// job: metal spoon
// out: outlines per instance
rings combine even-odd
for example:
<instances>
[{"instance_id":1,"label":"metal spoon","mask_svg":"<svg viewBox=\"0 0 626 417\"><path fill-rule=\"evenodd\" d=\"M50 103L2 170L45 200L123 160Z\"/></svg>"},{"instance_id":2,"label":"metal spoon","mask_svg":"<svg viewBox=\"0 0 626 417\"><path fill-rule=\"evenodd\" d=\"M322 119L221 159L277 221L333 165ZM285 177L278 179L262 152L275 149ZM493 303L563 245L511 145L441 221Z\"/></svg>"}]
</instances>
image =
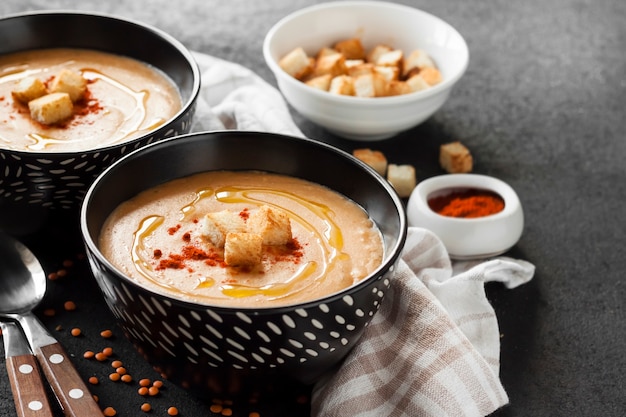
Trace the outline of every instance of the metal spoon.
<instances>
[{"instance_id":1,"label":"metal spoon","mask_svg":"<svg viewBox=\"0 0 626 417\"><path fill-rule=\"evenodd\" d=\"M32 253L22 244L0 231L0 279L3 283L0 287L0 318L7 318L19 322L44 373L66 416L78 417L102 415L102 412L90 393L87 387L74 367L68 355L62 347L37 318L32 311L43 298L46 290L46 277L41 265Z\"/></svg>"},{"instance_id":2,"label":"metal spoon","mask_svg":"<svg viewBox=\"0 0 626 417\"><path fill-rule=\"evenodd\" d=\"M42 378L39 372L39 368L26 339L18 325L14 322L0 322L5 348L6 366L13 394L16 409L18 417L52 417L53 415Z\"/></svg>"}]
</instances>

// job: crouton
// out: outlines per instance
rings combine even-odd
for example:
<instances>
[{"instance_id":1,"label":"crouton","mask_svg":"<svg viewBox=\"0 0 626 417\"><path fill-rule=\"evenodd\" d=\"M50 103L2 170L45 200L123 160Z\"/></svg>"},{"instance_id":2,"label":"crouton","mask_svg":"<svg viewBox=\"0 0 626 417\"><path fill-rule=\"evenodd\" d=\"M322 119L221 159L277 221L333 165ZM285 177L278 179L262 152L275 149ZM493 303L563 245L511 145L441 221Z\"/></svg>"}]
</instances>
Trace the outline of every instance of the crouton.
<instances>
[{"instance_id":1,"label":"crouton","mask_svg":"<svg viewBox=\"0 0 626 417\"><path fill-rule=\"evenodd\" d=\"M348 39L337 42L334 46L334 49L343 54L346 58L350 60L355 59L365 59L365 51L361 42L359 38L351 38L353 39Z\"/></svg>"},{"instance_id":2,"label":"crouton","mask_svg":"<svg viewBox=\"0 0 626 417\"><path fill-rule=\"evenodd\" d=\"M373 68L374 72L384 77L387 82L390 82L394 80L399 80L399 69L398 67L390 66L374 66Z\"/></svg>"},{"instance_id":3,"label":"crouton","mask_svg":"<svg viewBox=\"0 0 626 417\"><path fill-rule=\"evenodd\" d=\"M367 54L366 59L366 61L375 64L378 60L381 55L385 53L390 52L394 49L393 48L387 45L378 45L371 49L371 51Z\"/></svg>"},{"instance_id":4,"label":"crouton","mask_svg":"<svg viewBox=\"0 0 626 417\"><path fill-rule=\"evenodd\" d=\"M242 217L239 216L239 214L229 210L222 210L224 211L208 213L203 217L201 225L201 234L217 248L224 248L226 236L229 233L241 233L246 231L246 224Z\"/></svg>"},{"instance_id":5,"label":"crouton","mask_svg":"<svg viewBox=\"0 0 626 417\"><path fill-rule=\"evenodd\" d=\"M264 205L249 216L247 223L247 229L249 233L257 234L262 237L262 241L264 245L285 245L292 241L292 237L291 224L288 215L282 210Z\"/></svg>"},{"instance_id":6,"label":"crouton","mask_svg":"<svg viewBox=\"0 0 626 417\"><path fill-rule=\"evenodd\" d=\"M407 80L406 83L413 92L418 91L420 91L430 87L428 83L423 77L418 74L414 75Z\"/></svg>"},{"instance_id":7,"label":"crouton","mask_svg":"<svg viewBox=\"0 0 626 417\"><path fill-rule=\"evenodd\" d=\"M309 79L304 83L314 88L321 89L319 90L327 91L329 90L332 77L330 74L326 74L319 76Z\"/></svg>"},{"instance_id":8,"label":"crouton","mask_svg":"<svg viewBox=\"0 0 626 417\"><path fill-rule=\"evenodd\" d=\"M345 75L340 75L335 77L331 81L331 83L328 91L335 94L344 95L348 95L353 96L355 92L354 89L354 80L352 77Z\"/></svg>"},{"instance_id":9,"label":"crouton","mask_svg":"<svg viewBox=\"0 0 626 417\"><path fill-rule=\"evenodd\" d=\"M16 88L12 90L12 95L14 99L24 104L28 104L28 102L35 99L47 94L46 88L43 82L39 78L33 77L25 77L20 80L17 84Z\"/></svg>"},{"instance_id":10,"label":"crouton","mask_svg":"<svg viewBox=\"0 0 626 417\"><path fill-rule=\"evenodd\" d=\"M52 93L51 94L47 94L36 99L29 101L28 105L30 112L31 118L40 123L50 125L60 122L72 116L73 112L73 104L68 93Z\"/></svg>"},{"instance_id":11,"label":"crouton","mask_svg":"<svg viewBox=\"0 0 626 417\"><path fill-rule=\"evenodd\" d=\"M302 47L297 47L291 51L279 60L279 65L282 69L293 77L299 80L302 80L312 72L314 60L308 56Z\"/></svg>"},{"instance_id":12,"label":"crouton","mask_svg":"<svg viewBox=\"0 0 626 417\"><path fill-rule=\"evenodd\" d=\"M334 77L340 75L345 74L346 70L345 63L345 57L339 53L334 54L326 55L318 59L313 70L313 77L315 77L326 74L329 74Z\"/></svg>"},{"instance_id":13,"label":"crouton","mask_svg":"<svg viewBox=\"0 0 626 417\"><path fill-rule=\"evenodd\" d=\"M362 148L353 150L353 156L370 166L378 173L382 176L385 176L387 169L387 165L388 161L384 154L380 151L367 148Z\"/></svg>"},{"instance_id":14,"label":"crouton","mask_svg":"<svg viewBox=\"0 0 626 417\"><path fill-rule=\"evenodd\" d=\"M317 53L315 58L318 60L325 56L332 55L339 53L338 51L332 48L328 47L322 47Z\"/></svg>"},{"instance_id":15,"label":"crouton","mask_svg":"<svg viewBox=\"0 0 626 417\"><path fill-rule=\"evenodd\" d=\"M401 95L413 92L411 88L405 81L393 80L387 84L387 95L390 96Z\"/></svg>"},{"instance_id":16,"label":"crouton","mask_svg":"<svg viewBox=\"0 0 626 417\"><path fill-rule=\"evenodd\" d=\"M417 183L415 169L412 165L403 165L389 164L387 171L387 179L402 199L410 196Z\"/></svg>"},{"instance_id":17,"label":"crouton","mask_svg":"<svg viewBox=\"0 0 626 417\"><path fill-rule=\"evenodd\" d=\"M245 233L229 233L226 235L224 249L224 261L229 266L253 266L261 263L263 252L262 246L263 238L257 234L243 232Z\"/></svg>"},{"instance_id":18,"label":"crouton","mask_svg":"<svg viewBox=\"0 0 626 417\"><path fill-rule=\"evenodd\" d=\"M440 146L440 151L439 160L441 167L449 173L467 173L472 171L473 165L473 159L469 149L464 146L460 141L448 143Z\"/></svg>"},{"instance_id":19,"label":"crouton","mask_svg":"<svg viewBox=\"0 0 626 417\"><path fill-rule=\"evenodd\" d=\"M415 49L404 59L403 68L403 74L406 78L411 70L416 69L419 71L427 67L436 68L435 64L431 57L423 50L419 49Z\"/></svg>"},{"instance_id":20,"label":"crouton","mask_svg":"<svg viewBox=\"0 0 626 417\"><path fill-rule=\"evenodd\" d=\"M54 78L50 84L49 88L51 93L61 92L69 94L71 101L75 103L76 102L83 98L87 88L87 80L79 73L68 69L64 69L56 76Z\"/></svg>"},{"instance_id":21,"label":"crouton","mask_svg":"<svg viewBox=\"0 0 626 417\"><path fill-rule=\"evenodd\" d=\"M349 75L351 69L365 64L365 61L361 59L346 59L345 62L345 67L348 74Z\"/></svg>"},{"instance_id":22,"label":"crouton","mask_svg":"<svg viewBox=\"0 0 626 417\"><path fill-rule=\"evenodd\" d=\"M394 67L401 68L403 59L403 50L391 50L393 51L386 52L380 55L375 63L376 65L381 66L390 66Z\"/></svg>"},{"instance_id":23,"label":"crouton","mask_svg":"<svg viewBox=\"0 0 626 417\"><path fill-rule=\"evenodd\" d=\"M364 62L356 65L346 65L347 75L354 77L365 74L372 74L374 71L374 64Z\"/></svg>"},{"instance_id":24,"label":"crouton","mask_svg":"<svg viewBox=\"0 0 626 417\"><path fill-rule=\"evenodd\" d=\"M417 74L427 82L429 86L435 85L441 82L442 78L441 74L439 70L433 67L425 67Z\"/></svg>"},{"instance_id":25,"label":"crouton","mask_svg":"<svg viewBox=\"0 0 626 417\"><path fill-rule=\"evenodd\" d=\"M364 74L355 77L353 82L354 88L354 95L360 97L376 97L385 95L387 90L387 82L380 74L374 73Z\"/></svg>"}]
</instances>

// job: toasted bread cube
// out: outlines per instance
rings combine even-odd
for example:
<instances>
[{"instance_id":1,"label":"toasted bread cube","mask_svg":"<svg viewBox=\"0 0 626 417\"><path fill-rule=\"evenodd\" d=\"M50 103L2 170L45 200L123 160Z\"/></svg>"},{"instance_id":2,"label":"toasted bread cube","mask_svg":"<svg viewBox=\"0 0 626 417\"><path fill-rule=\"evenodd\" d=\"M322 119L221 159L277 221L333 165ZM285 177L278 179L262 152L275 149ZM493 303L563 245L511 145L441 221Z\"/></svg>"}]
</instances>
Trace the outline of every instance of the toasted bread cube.
<instances>
[{"instance_id":1,"label":"toasted bread cube","mask_svg":"<svg viewBox=\"0 0 626 417\"><path fill-rule=\"evenodd\" d=\"M472 171L473 165L473 159L469 149L460 142L458 141L445 144L440 146L440 151L439 160L441 167L449 173L467 173Z\"/></svg>"},{"instance_id":2,"label":"toasted bread cube","mask_svg":"<svg viewBox=\"0 0 626 417\"><path fill-rule=\"evenodd\" d=\"M69 118L73 113L73 104L68 93L50 93L36 99L29 101L28 105L30 112L31 118L42 124L51 125Z\"/></svg>"},{"instance_id":3,"label":"toasted bread cube","mask_svg":"<svg viewBox=\"0 0 626 417\"><path fill-rule=\"evenodd\" d=\"M340 75L333 78L328 91L334 94L345 95L353 96L355 94L354 85L354 80L352 77L345 75Z\"/></svg>"},{"instance_id":4,"label":"toasted bread cube","mask_svg":"<svg viewBox=\"0 0 626 417\"><path fill-rule=\"evenodd\" d=\"M345 62L345 67L348 74L353 67L356 67L364 64L365 62L364 60L360 59L346 59Z\"/></svg>"},{"instance_id":5,"label":"toasted bread cube","mask_svg":"<svg viewBox=\"0 0 626 417\"><path fill-rule=\"evenodd\" d=\"M386 95L387 86L387 82L381 75L374 73L370 74L366 74L360 75L354 78L354 86L355 96L362 97L377 97Z\"/></svg>"},{"instance_id":6,"label":"toasted bread cube","mask_svg":"<svg viewBox=\"0 0 626 417\"><path fill-rule=\"evenodd\" d=\"M328 47L325 46L320 49L316 55L316 59L318 60L325 56L332 55L339 53L338 51L332 48Z\"/></svg>"},{"instance_id":7,"label":"toasted bread cube","mask_svg":"<svg viewBox=\"0 0 626 417\"><path fill-rule=\"evenodd\" d=\"M316 62L315 67L313 71L313 77L315 77L326 74L329 74L334 77L340 75L346 74L345 57L339 53L334 54L326 55L320 58Z\"/></svg>"},{"instance_id":8,"label":"toasted bread cube","mask_svg":"<svg viewBox=\"0 0 626 417\"><path fill-rule=\"evenodd\" d=\"M398 80L399 78L399 68L394 66L374 66L373 68L375 73L379 74L384 77L387 82L390 82L394 80Z\"/></svg>"},{"instance_id":9,"label":"toasted bread cube","mask_svg":"<svg viewBox=\"0 0 626 417\"><path fill-rule=\"evenodd\" d=\"M403 69L403 75L406 77L410 71L414 69L421 70L428 67L432 68L436 68L435 64L431 57L423 50L419 49L416 49L409 54L404 60Z\"/></svg>"},{"instance_id":10,"label":"toasted bread cube","mask_svg":"<svg viewBox=\"0 0 626 417\"><path fill-rule=\"evenodd\" d=\"M303 79L311 73L313 68L314 60L308 56L302 47L297 47L284 56L279 61L279 66L286 72L293 77L299 80Z\"/></svg>"},{"instance_id":11,"label":"toasted bread cube","mask_svg":"<svg viewBox=\"0 0 626 417\"><path fill-rule=\"evenodd\" d=\"M362 148L353 150L353 156L370 166L378 173L382 176L386 175L388 161L384 154L380 151L367 148Z\"/></svg>"},{"instance_id":12,"label":"toasted bread cube","mask_svg":"<svg viewBox=\"0 0 626 417\"><path fill-rule=\"evenodd\" d=\"M242 217L238 213L228 210L223 210L223 211L208 213L203 217L201 225L201 234L217 248L223 248L225 244L225 240L228 233L241 233L246 231L246 223Z\"/></svg>"},{"instance_id":13,"label":"toasted bread cube","mask_svg":"<svg viewBox=\"0 0 626 417\"><path fill-rule=\"evenodd\" d=\"M261 263L262 259L263 251L262 245L263 239L260 235L252 233L245 233L229 233L226 235L224 249L224 261L229 266L253 266Z\"/></svg>"},{"instance_id":14,"label":"toasted bread cube","mask_svg":"<svg viewBox=\"0 0 626 417\"><path fill-rule=\"evenodd\" d=\"M360 75L368 74L372 74L374 71L374 64L364 62L356 65L346 65L347 75L352 77L356 77Z\"/></svg>"},{"instance_id":15,"label":"toasted bread cube","mask_svg":"<svg viewBox=\"0 0 626 417\"><path fill-rule=\"evenodd\" d=\"M431 67L428 67L421 69L418 75L421 77L431 86L435 85L441 82L442 76L440 72L437 68Z\"/></svg>"},{"instance_id":16,"label":"toasted bread cube","mask_svg":"<svg viewBox=\"0 0 626 417\"><path fill-rule=\"evenodd\" d=\"M387 179L391 184L401 198L409 197L417 183L415 169L412 165L403 165L389 164L387 171Z\"/></svg>"},{"instance_id":17,"label":"toasted bread cube","mask_svg":"<svg viewBox=\"0 0 626 417\"><path fill-rule=\"evenodd\" d=\"M25 77L18 82L16 88L12 91L12 95L14 99L24 104L26 104L30 101L40 97L48 93L44 84L39 78L33 77Z\"/></svg>"},{"instance_id":18,"label":"toasted bread cube","mask_svg":"<svg viewBox=\"0 0 626 417\"><path fill-rule=\"evenodd\" d=\"M401 68L403 60L403 50L391 50L393 51L386 52L380 55L375 63L376 65L381 66L390 66L394 67Z\"/></svg>"},{"instance_id":19,"label":"toasted bread cube","mask_svg":"<svg viewBox=\"0 0 626 417\"><path fill-rule=\"evenodd\" d=\"M365 59L365 51L361 42L359 38L351 38L353 39L348 39L337 42L334 46L334 49L343 54L348 60L355 59Z\"/></svg>"},{"instance_id":20,"label":"toasted bread cube","mask_svg":"<svg viewBox=\"0 0 626 417\"><path fill-rule=\"evenodd\" d=\"M332 77L330 74L323 74L325 75L318 76L307 80L305 83L306 84L314 88L316 88L320 90L327 91L329 90Z\"/></svg>"},{"instance_id":21,"label":"toasted bread cube","mask_svg":"<svg viewBox=\"0 0 626 417\"><path fill-rule=\"evenodd\" d=\"M411 88L406 82L397 80L391 80L387 85L387 96L393 96L407 94L412 92Z\"/></svg>"},{"instance_id":22,"label":"toasted bread cube","mask_svg":"<svg viewBox=\"0 0 626 417\"><path fill-rule=\"evenodd\" d=\"M394 49L393 48L387 45L380 44L382 45L378 45L371 49L371 51L367 54L366 58L367 62L374 63L374 64L378 62L379 57L385 53L390 52Z\"/></svg>"},{"instance_id":23,"label":"toasted bread cube","mask_svg":"<svg viewBox=\"0 0 626 417\"><path fill-rule=\"evenodd\" d=\"M287 214L282 210L264 205L249 216L247 224L248 232L256 234L262 237L262 241L264 245L285 245L292 241L292 233L290 220Z\"/></svg>"},{"instance_id":24,"label":"toasted bread cube","mask_svg":"<svg viewBox=\"0 0 626 417\"><path fill-rule=\"evenodd\" d=\"M50 92L53 93L60 92L69 94L70 98L74 103L83 98L87 88L87 80L79 73L68 69L64 69L54 78L50 85Z\"/></svg>"},{"instance_id":25,"label":"toasted bread cube","mask_svg":"<svg viewBox=\"0 0 626 417\"><path fill-rule=\"evenodd\" d=\"M406 82L406 83L410 88L412 92L419 91L429 88L430 86L426 80L421 76L418 74L410 77Z\"/></svg>"}]
</instances>

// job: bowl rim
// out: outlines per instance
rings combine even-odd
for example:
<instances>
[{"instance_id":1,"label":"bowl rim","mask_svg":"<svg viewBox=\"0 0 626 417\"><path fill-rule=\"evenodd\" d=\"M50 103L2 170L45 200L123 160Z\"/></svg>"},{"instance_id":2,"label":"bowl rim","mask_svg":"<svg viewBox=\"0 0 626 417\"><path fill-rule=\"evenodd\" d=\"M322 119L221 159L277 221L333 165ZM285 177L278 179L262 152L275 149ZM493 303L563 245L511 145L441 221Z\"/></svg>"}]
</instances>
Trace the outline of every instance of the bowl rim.
<instances>
[{"instance_id":1,"label":"bowl rim","mask_svg":"<svg viewBox=\"0 0 626 417\"><path fill-rule=\"evenodd\" d=\"M363 287L368 285L373 281L380 279L387 273L395 271L395 266L400 257L408 234L406 210L403 202L391 184L377 174L375 170L349 153L332 145L317 140L278 133L268 132L221 130L214 131L193 132L168 138L152 143L128 153L106 168L91 184L81 204L79 222L81 236L89 254L96 257L99 262L105 265L124 283L154 296L167 299L170 303L191 309L202 309L228 313L242 312L257 315L264 315L291 312L298 309L307 309L321 305L331 303L357 292ZM371 177L383 187L398 211L399 216L399 232L396 242L389 250L390 255L383 258L383 262L367 276L356 283L337 292L312 300L281 305L264 307L227 306L193 302L177 298L141 285L130 278L111 263L101 252L91 236L87 222L88 215L87 211L89 203L98 186L108 174L139 154L149 152L154 148L166 147L174 141L189 141L206 136L235 134L272 136L284 138L291 141L302 141L338 154L344 157L370 174Z\"/></svg>"},{"instance_id":2,"label":"bowl rim","mask_svg":"<svg viewBox=\"0 0 626 417\"><path fill-rule=\"evenodd\" d=\"M459 225L466 224L473 224L488 223L501 220L508 218L522 210L520 199L514 189L507 183L495 177L481 174L465 173L458 173L456 174L445 174L432 177L420 182L413 191L409 199L407 210L410 210L413 206L422 215L439 222L448 222ZM442 215L432 210L428 204L428 197L432 194L438 191L448 190L446 189L480 189L490 191L499 195L504 200L505 205L502 211L487 216L472 218L463 218L447 216Z\"/></svg>"},{"instance_id":3,"label":"bowl rim","mask_svg":"<svg viewBox=\"0 0 626 417\"><path fill-rule=\"evenodd\" d=\"M186 60L192 73L193 83L190 96L186 101L182 102L180 110L166 121L166 123L136 138L105 146L75 151L33 151L17 150L0 147L0 153L5 152L25 158L73 157L78 154L83 155L104 152L128 146L132 147L137 143L149 137L172 128L168 125L182 117L195 106L201 90L201 75L199 66L192 53L184 44L168 33L157 27L132 18L124 17L111 13L92 11L84 11L65 9L48 10L44 9L37 9L28 11L9 14L0 17L0 21L35 16L60 16L64 15L71 16L83 16L107 19L130 24L153 33L174 47Z\"/></svg>"},{"instance_id":4,"label":"bowl rim","mask_svg":"<svg viewBox=\"0 0 626 417\"><path fill-rule=\"evenodd\" d=\"M335 101L339 104L348 104L353 106L380 107L396 104L400 105L417 100L427 98L452 88L463 76L469 65L469 48L466 40L456 28L441 18L424 10L406 5L376 0L342 0L334 2L326 2L299 9L279 19L267 32L263 42L263 55L267 65L272 71L276 78L288 83L301 91L307 91L315 97ZM353 6L384 7L422 15L438 22L446 27L459 38L463 57L463 63L451 76L447 77L440 83L426 89L402 95L385 97L377 97L373 100L367 98L332 94L308 86L288 74L281 68L273 57L271 51L271 46L277 32L287 23L293 19L314 11Z\"/></svg>"}]
</instances>

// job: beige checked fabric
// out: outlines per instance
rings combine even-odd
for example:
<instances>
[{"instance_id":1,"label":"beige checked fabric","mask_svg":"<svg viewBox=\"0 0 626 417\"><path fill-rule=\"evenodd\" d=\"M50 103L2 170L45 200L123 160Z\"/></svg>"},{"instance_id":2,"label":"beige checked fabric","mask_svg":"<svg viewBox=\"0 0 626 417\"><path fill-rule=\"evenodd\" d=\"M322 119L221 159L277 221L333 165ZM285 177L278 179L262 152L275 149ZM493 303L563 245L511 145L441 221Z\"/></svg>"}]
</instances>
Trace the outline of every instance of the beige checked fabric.
<instances>
[{"instance_id":1,"label":"beige checked fabric","mask_svg":"<svg viewBox=\"0 0 626 417\"><path fill-rule=\"evenodd\" d=\"M315 387L312 403L312 415L320 417L349 416L486 416L509 401L499 378L499 331L495 314L484 294L484 282L497 280L512 288L530 280L534 272L534 266L524 261L501 258L474 264L457 264L454 269L464 271L453 276L453 267L444 246L435 235L425 229L409 228L407 243L390 289L380 309L358 343L338 371L329 376Z\"/></svg>"}]
</instances>

